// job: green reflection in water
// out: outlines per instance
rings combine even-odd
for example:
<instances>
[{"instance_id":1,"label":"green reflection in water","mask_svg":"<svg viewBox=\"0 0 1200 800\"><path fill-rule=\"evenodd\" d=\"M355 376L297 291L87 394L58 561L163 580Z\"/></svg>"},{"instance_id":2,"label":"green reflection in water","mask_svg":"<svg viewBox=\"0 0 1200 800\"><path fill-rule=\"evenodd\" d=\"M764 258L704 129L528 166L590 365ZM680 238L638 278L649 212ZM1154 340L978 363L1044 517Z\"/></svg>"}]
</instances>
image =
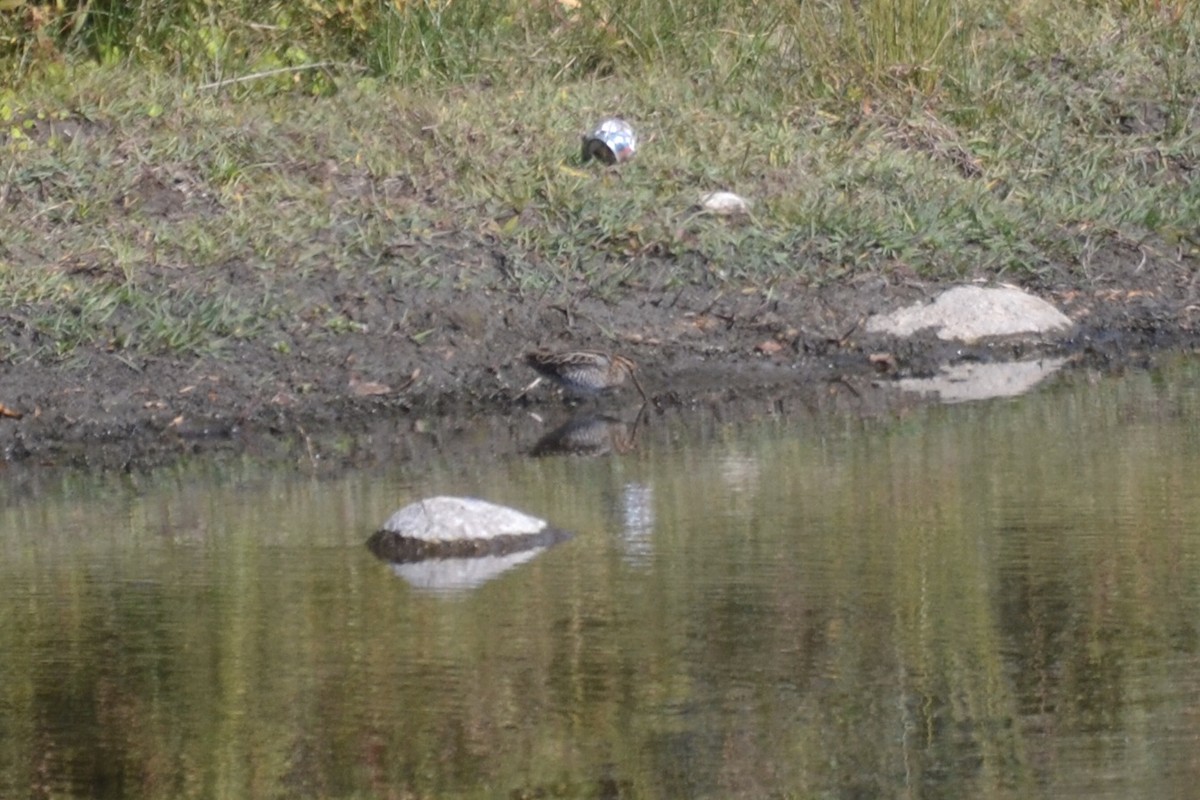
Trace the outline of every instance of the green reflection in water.
<instances>
[{"instance_id":1,"label":"green reflection in water","mask_svg":"<svg viewBox=\"0 0 1200 800\"><path fill-rule=\"evenodd\" d=\"M1000 403L928 408L885 420L790 417L722 425L704 414L653 418L639 449L620 457L509 459L465 469L441 461L324 481L258 471L252 464L192 465L146 478L98 483L68 473L30 499L0 490L0 796L89 797L1070 797L1189 796L1200 771L1194 744L1200 736L1200 481L1200 369L1186 363L1172 370L1111 379L1075 372L1037 395ZM365 551L363 540L392 510L416 498L441 493L478 495L544 516L578 535L472 591L445 594L414 589Z\"/></svg>"}]
</instances>

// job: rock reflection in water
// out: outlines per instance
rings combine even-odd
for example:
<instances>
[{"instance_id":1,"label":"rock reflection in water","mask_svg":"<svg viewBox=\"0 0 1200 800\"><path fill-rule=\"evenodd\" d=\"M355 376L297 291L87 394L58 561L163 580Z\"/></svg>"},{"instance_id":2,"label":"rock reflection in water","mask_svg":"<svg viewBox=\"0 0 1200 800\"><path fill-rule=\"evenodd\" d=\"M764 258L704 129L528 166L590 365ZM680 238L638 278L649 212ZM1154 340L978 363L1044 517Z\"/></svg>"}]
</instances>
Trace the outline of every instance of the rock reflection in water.
<instances>
[{"instance_id":1,"label":"rock reflection in water","mask_svg":"<svg viewBox=\"0 0 1200 800\"><path fill-rule=\"evenodd\" d=\"M1067 361L1063 358L1047 358L1013 362L981 363L963 363L944 366L934 377L904 379L897 381L898 387L904 391L934 394L944 403L954 403L1017 396L1029 391L1039 383L1059 370Z\"/></svg>"},{"instance_id":2,"label":"rock reflection in water","mask_svg":"<svg viewBox=\"0 0 1200 800\"><path fill-rule=\"evenodd\" d=\"M484 556L473 558L427 559L422 561L406 563L395 563L391 565L393 573L417 589L448 593L468 591L476 588L509 570L532 559L544 551L547 547L537 547L500 556Z\"/></svg>"},{"instance_id":3,"label":"rock reflection in water","mask_svg":"<svg viewBox=\"0 0 1200 800\"><path fill-rule=\"evenodd\" d=\"M413 503L397 511L367 542L367 546L376 557L392 563L394 573L417 588L447 591L457 591L474 588L527 561L550 546L571 537L569 533L519 511L473 498L433 497Z\"/></svg>"},{"instance_id":4,"label":"rock reflection in water","mask_svg":"<svg viewBox=\"0 0 1200 800\"><path fill-rule=\"evenodd\" d=\"M590 413L578 414L542 437L530 451L531 456L566 455L600 456L612 453L621 454L630 452L636 448L638 431L645 411L644 405L632 425L615 416L603 413Z\"/></svg>"}]
</instances>

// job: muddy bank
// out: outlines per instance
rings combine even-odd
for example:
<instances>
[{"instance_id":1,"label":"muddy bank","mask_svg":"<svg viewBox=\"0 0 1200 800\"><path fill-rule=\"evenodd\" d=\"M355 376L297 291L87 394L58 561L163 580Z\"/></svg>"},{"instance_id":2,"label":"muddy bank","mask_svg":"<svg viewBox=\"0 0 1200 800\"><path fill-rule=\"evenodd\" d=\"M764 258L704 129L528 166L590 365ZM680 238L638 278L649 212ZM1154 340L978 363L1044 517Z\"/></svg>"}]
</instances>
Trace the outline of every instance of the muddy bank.
<instances>
[{"instance_id":1,"label":"muddy bank","mask_svg":"<svg viewBox=\"0 0 1200 800\"><path fill-rule=\"evenodd\" d=\"M620 300L601 300L582 291L572 296L528 298L504 290L404 293L382 287L316 285L292 289L342 297L361 330L334 334L281 326L290 347L270 346L267 337L228 342L216 356L186 359L102 348L80 348L64 363L22 356L42 344L18 310L0 313L0 336L13 354L0 368L0 403L16 415L0 418L0 464L89 466L101 469L142 469L194 454L250 452L270 460L314 466L421 457L428 448L444 448L486 416L521 433L492 436L498 451L527 448L548 430L528 421L561 422L564 402L550 385L527 388L535 376L519 356L532 347L613 349L636 360L652 403L648 419L726 406L734 413L759 413L775 405L812 412L836 406L860 415L886 413L915 399L885 389L890 380L932 374L940 364L964 359L988 362L1055 352L1098 369L1145 366L1160 352L1197 348L1200 315L1195 264L1165 258L1126 276L1118 266L1084 284L1027 287L1065 311L1078 325L1071 336L1059 342L962 347L923 336L901 342L865 334L865 318L936 293L942 286L870 275L845 285L773 287L769 293L688 287L677 289L629 288ZM397 309L423 320L421 337L400 334L391 323ZM631 389L605 403L634 402Z\"/></svg>"}]
</instances>

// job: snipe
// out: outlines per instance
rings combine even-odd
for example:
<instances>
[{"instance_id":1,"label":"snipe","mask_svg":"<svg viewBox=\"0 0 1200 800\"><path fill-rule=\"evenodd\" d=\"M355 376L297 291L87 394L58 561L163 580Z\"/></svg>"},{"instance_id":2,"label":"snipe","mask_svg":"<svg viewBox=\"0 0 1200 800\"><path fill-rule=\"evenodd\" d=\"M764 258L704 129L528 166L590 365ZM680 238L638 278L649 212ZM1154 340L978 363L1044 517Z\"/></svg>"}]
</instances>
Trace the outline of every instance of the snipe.
<instances>
[{"instance_id":1,"label":"snipe","mask_svg":"<svg viewBox=\"0 0 1200 800\"><path fill-rule=\"evenodd\" d=\"M647 396L636 377L637 365L631 360L622 356L595 351L584 351L552 352L538 349L525 355L526 362L542 375L553 380L569 392L580 394L593 394L620 386L628 377L645 402Z\"/></svg>"}]
</instances>

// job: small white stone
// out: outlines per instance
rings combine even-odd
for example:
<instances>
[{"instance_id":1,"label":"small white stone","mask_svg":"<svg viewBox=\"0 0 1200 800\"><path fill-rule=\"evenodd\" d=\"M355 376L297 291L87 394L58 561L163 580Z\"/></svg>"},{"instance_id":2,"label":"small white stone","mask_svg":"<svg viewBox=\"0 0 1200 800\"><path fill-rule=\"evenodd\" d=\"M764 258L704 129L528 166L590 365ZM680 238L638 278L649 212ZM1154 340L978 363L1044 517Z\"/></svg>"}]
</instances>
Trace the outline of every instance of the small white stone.
<instances>
[{"instance_id":1,"label":"small white stone","mask_svg":"<svg viewBox=\"0 0 1200 800\"><path fill-rule=\"evenodd\" d=\"M721 215L736 215L749 213L749 202L744 198L734 193L725 191L718 191L706 194L701 199L701 207L707 211Z\"/></svg>"},{"instance_id":2,"label":"small white stone","mask_svg":"<svg viewBox=\"0 0 1200 800\"><path fill-rule=\"evenodd\" d=\"M471 498L462 498L441 496L420 500L396 511L383 525L383 530L405 537L430 542L444 542L468 540L486 540L501 536L525 536L539 533L547 528L547 522L510 508Z\"/></svg>"}]
</instances>

